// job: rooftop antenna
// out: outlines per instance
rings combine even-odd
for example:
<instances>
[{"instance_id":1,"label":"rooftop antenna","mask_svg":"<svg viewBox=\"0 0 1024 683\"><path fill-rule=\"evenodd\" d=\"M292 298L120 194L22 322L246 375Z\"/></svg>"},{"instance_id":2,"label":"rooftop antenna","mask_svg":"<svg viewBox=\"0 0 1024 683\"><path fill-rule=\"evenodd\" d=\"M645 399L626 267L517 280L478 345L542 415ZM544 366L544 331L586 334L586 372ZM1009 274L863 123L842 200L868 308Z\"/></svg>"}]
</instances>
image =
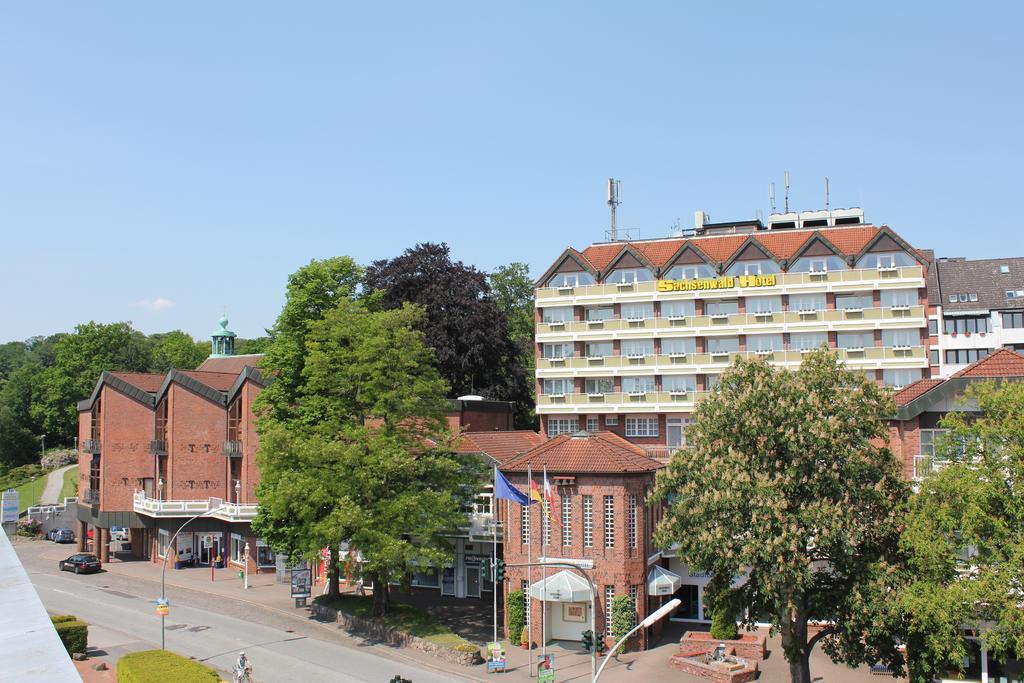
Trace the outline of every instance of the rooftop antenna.
<instances>
[{"instance_id":1,"label":"rooftop antenna","mask_svg":"<svg viewBox=\"0 0 1024 683\"><path fill-rule=\"evenodd\" d=\"M607 203L610 209L610 241L617 241L617 225L616 214L617 208L621 203L620 197L621 193L621 181L616 179L608 178L608 196Z\"/></svg>"},{"instance_id":2,"label":"rooftop antenna","mask_svg":"<svg viewBox=\"0 0 1024 683\"><path fill-rule=\"evenodd\" d=\"M788 171L784 171L784 185L785 189L784 210L785 213L789 213L788 197L790 186L790 179Z\"/></svg>"},{"instance_id":3,"label":"rooftop antenna","mask_svg":"<svg viewBox=\"0 0 1024 683\"><path fill-rule=\"evenodd\" d=\"M775 183L770 181L769 186L769 195L771 210L772 214L776 212L776 206Z\"/></svg>"},{"instance_id":4,"label":"rooftop antenna","mask_svg":"<svg viewBox=\"0 0 1024 683\"><path fill-rule=\"evenodd\" d=\"M825 205L827 214L829 218L831 218L830 203L830 195L829 178L826 176L824 180L825 198Z\"/></svg>"}]
</instances>

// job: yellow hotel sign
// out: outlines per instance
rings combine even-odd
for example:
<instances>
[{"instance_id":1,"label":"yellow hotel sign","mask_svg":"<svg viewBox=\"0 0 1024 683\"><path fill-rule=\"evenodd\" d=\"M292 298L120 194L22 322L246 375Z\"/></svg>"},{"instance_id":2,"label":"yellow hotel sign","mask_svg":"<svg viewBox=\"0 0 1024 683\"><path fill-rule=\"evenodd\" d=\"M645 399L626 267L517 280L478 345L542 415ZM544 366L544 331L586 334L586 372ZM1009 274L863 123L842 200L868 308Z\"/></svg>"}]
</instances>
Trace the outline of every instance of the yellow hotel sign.
<instances>
[{"instance_id":1,"label":"yellow hotel sign","mask_svg":"<svg viewBox=\"0 0 1024 683\"><path fill-rule=\"evenodd\" d=\"M753 287L769 287L777 285L777 277L774 273L765 275L746 275L686 280L658 280L658 292L711 290L732 289L738 286L742 288Z\"/></svg>"}]
</instances>

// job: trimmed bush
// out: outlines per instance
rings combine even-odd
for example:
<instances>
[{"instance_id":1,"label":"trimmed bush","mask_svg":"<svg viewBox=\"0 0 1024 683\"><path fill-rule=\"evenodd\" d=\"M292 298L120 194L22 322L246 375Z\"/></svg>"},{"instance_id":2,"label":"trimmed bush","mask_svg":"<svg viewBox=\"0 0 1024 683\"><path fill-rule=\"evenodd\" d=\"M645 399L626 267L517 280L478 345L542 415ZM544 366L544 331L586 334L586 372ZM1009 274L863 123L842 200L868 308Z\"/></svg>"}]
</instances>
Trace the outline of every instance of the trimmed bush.
<instances>
[{"instance_id":1,"label":"trimmed bush","mask_svg":"<svg viewBox=\"0 0 1024 683\"><path fill-rule=\"evenodd\" d=\"M612 626L612 635L615 643L628 633L636 624L636 614L634 601L629 595L620 595L613 598L611 604ZM621 654L625 652L627 643L623 643L619 650L616 654Z\"/></svg>"},{"instance_id":2,"label":"trimmed bush","mask_svg":"<svg viewBox=\"0 0 1024 683\"><path fill-rule=\"evenodd\" d=\"M711 608L712 622L710 632L713 638L720 640L735 640L740 636L735 618L737 611L730 600L726 596L722 599L716 600Z\"/></svg>"},{"instance_id":3,"label":"trimmed bush","mask_svg":"<svg viewBox=\"0 0 1024 683\"><path fill-rule=\"evenodd\" d=\"M218 682L220 678L219 674L211 668L166 650L148 650L129 654L120 658L117 663L117 683L164 683L172 681L176 683L203 683Z\"/></svg>"},{"instance_id":4,"label":"trimmed bush","mask_svg":"<svg viewBox=\"0 0 1024 683\"><path fill-rule=\"evenodd\" d=\"M508 592L506 605L508 629L506 634L507 638L510 642L517 636L521 634L525 625L525 616L524 593L522 590Z\"/></svg>"},{"instance_id":5,"label":"trimmed bush","mask_svg":"<svg viewBox=\"0 0 1024 683\"><path fill-rule=\"evenodd\" d=\"M86 652L88 637L88 625L73 616L65 615L66 616L51 617L56 632L69 655Z\"/></svg>"}]
</instances>

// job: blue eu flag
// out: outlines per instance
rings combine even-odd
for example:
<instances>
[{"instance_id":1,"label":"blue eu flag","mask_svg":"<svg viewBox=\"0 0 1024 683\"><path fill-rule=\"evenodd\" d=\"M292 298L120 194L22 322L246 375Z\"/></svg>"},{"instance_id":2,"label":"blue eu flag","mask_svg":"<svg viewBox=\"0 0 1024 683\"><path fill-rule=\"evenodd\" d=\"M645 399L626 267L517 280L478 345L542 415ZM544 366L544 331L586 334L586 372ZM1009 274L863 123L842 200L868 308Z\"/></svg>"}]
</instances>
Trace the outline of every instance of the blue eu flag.
<instances>
[{"instance_id":1,"label":"blue eu flag","mask_svg":"<svg viewBox=\"0 0 1024 683\"><path fill-rule=\"evenodd\" d=\"M511 484L502 473L495 468L494 498L499 499L504 499L519 503L521 505L528 505L534 502L524 493L520 491Z\"/></svg>"}]
</instances>

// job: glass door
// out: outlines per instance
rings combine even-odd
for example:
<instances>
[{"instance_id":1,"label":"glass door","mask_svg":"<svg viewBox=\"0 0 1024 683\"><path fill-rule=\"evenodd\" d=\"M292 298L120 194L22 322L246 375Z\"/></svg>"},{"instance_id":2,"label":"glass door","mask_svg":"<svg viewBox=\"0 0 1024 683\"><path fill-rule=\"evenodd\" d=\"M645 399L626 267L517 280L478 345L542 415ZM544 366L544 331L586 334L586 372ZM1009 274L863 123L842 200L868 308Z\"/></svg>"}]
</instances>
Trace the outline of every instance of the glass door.
<instances>
[{"instance_id":1,"label":"glass door","mask_svg":"<svg viewBox=\"0 0 1024 683\"><path fill-rule=\"evenodd\" d=\"M455 570L451 567L445 567L442 574L442 595L451 596L455 596Z\"/></svg>"},{"instance_id":2,"label":"glass door","mask_svg":"<svg viewBox=\"0 0 1024 683\"><path fill-rule=\"evenodd\" d=\"M479 563L471 563L467 562L465 566L466 596L471 597L479 598L481 594L481 575Z\"/></svg>"}]
</instances>

